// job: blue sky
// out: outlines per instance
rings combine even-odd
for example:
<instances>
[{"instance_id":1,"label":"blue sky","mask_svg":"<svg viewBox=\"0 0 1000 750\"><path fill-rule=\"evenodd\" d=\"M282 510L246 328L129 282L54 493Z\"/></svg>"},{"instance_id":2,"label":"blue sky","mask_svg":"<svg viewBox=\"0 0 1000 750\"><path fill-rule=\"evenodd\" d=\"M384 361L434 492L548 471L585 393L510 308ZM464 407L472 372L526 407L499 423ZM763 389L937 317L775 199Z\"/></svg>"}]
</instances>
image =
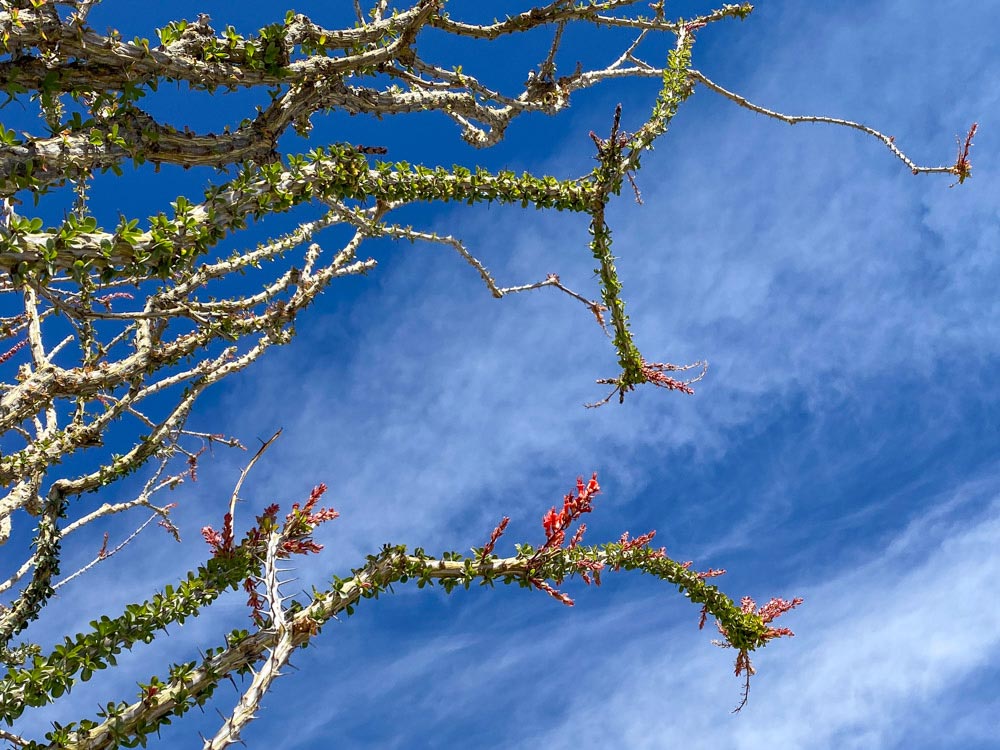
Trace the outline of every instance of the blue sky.
<instances>
[{"instance_id":1,"label":"blue sky","mask_svg":"<svg viewBox=\"0 0 1000 750\"><path fill-rule=\"evenodd\" d=\"M733 597L803 596L806 604L783 620L797 634L758 653L749 706L731 716L741 685L731 674L732 658L696 629L698 610L656 582L609 575L600 589L572 587L573 610L521 589L441 594L404 588L329 627L267 698L262 718L244 734L250 748L666 747L705 748L984 748L995 746L1000 644L1000 546L998 225L999 3L897 2L764 3L743 23L718 24L699 35L694 64L715 81L763 105L791 113L841 115L884 130L920 164L949 164L971 122L979 121L971 181L951 190L948 176L914 177L879 144L851 130L771 122L701 89L688 101L638 176L644 207L623 195L611 213L622 280L637 341L648 358L712 364L693 398L649 389L598 410L582 408L606 393L592 381L615 374L613 352L587 312L564 296L542 292L494 301L462 260L440 246L377 245L378 270L330 291L299 323L297 340L206 396L191 426L236 434L250 444L283 426L283 436L253 473L247 493L258 505L299 500L319 481L342 516L320 534L328 549L297 570L303 586L343 572L386 541L449 550L481 545L502 514L513 518L506 540L539 541L541 515L583 474L598 471L605 492L587 526L593 543L655 528L671 556L729 570L719 585ZM450 125L433 118L372 123L333 117L316 127L316 140L380 141L394 158L532 168L569 177L591 169L589 130L606 131L617 101L633 119L650 107L656 85L645 83L590 91L558 119L519 121L496 150L473 153ZM197 482L179 491L183 546L153 533L62 594L31 633L50 639L173 580L207 553L197 529L220 519L245 455L218 451ZM504 284L527 283L554 272L581 293L597 296L584 221L506 208L423 207L406 220L463 238ZM118 672L87 684L25 727L88 716L97 700L132 696L135 681L163 671L163 659L186 660L246 617L238 594L166 639L131 653ZM252 28L284 16L272 3L163 4L123 23L126 35L153 36L152 25L205 8L217 23ZM207 176L169 172L140 191L95 185L95 203L147 215L182 190L193 196ZM239 698L225 686L205 715L166 729L156 747L191 743ZM197 111L194 122L216 126L242 118L247 98ZM522 81L527 68L505 63L496 80ZM300 4L296 9L333 24L326 11ZM674 12L687 15L708 7L684 2ZM573 51L599 54L590 36ZM455 1L455 16L477 6ZM84 561L93 549L69 546ZM101 24L118 11L109 0Z\"/></svg>"}]
</instances>

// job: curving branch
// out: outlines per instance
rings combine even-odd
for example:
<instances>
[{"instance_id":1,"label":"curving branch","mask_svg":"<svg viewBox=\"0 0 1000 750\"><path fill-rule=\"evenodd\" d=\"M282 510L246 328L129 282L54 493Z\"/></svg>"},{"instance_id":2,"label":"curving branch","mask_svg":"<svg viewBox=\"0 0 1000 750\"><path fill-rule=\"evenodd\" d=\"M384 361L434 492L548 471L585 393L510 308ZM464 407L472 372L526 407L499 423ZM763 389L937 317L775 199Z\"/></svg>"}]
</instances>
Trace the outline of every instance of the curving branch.
<instances>
[{"instance_id":1,"label":"curving branch","mask_svg":"<svg viewBox=\"0 0 1000 750\"><path fill-rule=\"evenodd\" d=\"M968 166L968 150L964 154L964 159L961 151L955 164L947 166L928 167L919 165L910 158L896 145L894 136L888 135L866 125L846 119L811 115L787 115L755 104L743 97L724 88L708 78L698 70L690 69L688 73L692 79L742 107L758 114L793 125L800 123L823 123L858 130L882 142L894 156L906 165L914 175L932 173L945 173L958 176L961 181L968 177L971 172ZM971 143L971 138L975 133L976 125L972 125L967 142Z\"/></svg>"},{"instance_id":2,"label":"curving branch","mask_svg":"<svg viewBox=\"0 0 1000 750\"><path fill-rule=\"evenodd\" d=\"M404 581L415 581L421 586L438 583L448 590L498 582L544 591L567 604L567 598L544 580L562 581L567 576L591 577L603 570L640 570L681 588L689 599L716 617L729 645L745 655L782 635L757 613L735 604L705 580L719 574L719 570L699 573L646 546L652 535L629 541L625 535L620 542L599 547L547 548L539 556L528 546L516 557L499 558L476 550L471 557L451 556L436 558L421 554L408 554L403 547L387 546L347 579L338 580L332 588L317 594L309 604L279 608L281 624L272 623L254 633L232 634L223 648L211 650L200 664L189 663L173 667L174 679L153 678L136 702L116 704L105 721L77 729L75 724L65 728L63 743L40 745L48 750L110 750L124 737L141 737L152 733L173 716L182 714L194 706L202 704L226 676L250 673L262 659L265 663L258 667L237 708L212 739L205 742L204 748L224 748L239 740L239 731L251 720L262 695L297 648L309 643L329 620L353 613L362 600L373 599ZM268 577L273 590L267 595L280 602L275 577Z\"/></svg>"},{"instance_id":3,"label":"curving branch","mask_svg":"<svg viewBox=\"0 0 1000 750\"><path fill-rule=\"evenodd\" d=\"M441 111L461 125L465 139L480 148L498 143L514 117L531 111L552 114L568 106L570 93L620 78L658 76L658 68L644 63L625 65L631 54L622 55L611 65L555 77L556 61L563 29L570 23L635 27L647 32L675 33L749 13L749 5L729 5L688 23L608 15L609 11L628 11L638 0L628 0L580 5L560 1L485 27L452 19L443 0L423 0L384 19L380 14L357 29L325 29L301 14L289 14L285 21L262 29L257 36L242 37L230 29L218 36L204 15L194 22L178 22L158 31L162 43L155 48L146 40L125 41L113 34L102 35L86 26L84 12L63 20L46 7L0 11L0 26L11 61L0 61L0 89L44 91L46 98L69 92L88 104L67 120L57 116L50 136L30 136L22 143L11 132L0 152L0 197L25 188L46 188L130 161L223 167L252 160L263 164L277 159L276 141L290 127L308 133L310 117L324 110L379 116ZM536 71L528 71L524 89L506 93L496 91L469 73L437 65L421 56L417 40L422 28L489 41L511 33L521 33L552 24L558 28L552 46ZM192 87L209 91L272 86L281 91L267 108L232 132L199 134L160 123L134 104L163 81L185 81ZM380 89L372 82L385 75L396 82Z\"/></svg>"}]
</instances>

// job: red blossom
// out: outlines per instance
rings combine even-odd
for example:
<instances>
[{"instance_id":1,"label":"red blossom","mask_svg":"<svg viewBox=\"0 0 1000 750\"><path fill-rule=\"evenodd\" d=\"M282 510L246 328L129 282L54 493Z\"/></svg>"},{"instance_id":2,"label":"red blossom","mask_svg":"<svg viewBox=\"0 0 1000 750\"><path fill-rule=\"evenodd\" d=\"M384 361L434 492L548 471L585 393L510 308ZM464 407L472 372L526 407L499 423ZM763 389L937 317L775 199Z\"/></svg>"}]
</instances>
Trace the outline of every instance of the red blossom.
<instances>
[{"instance_id":1,"label":"red blossom","mask_svg":"<svg viewBox=\"0 0 1000 750\"><path fill-rule=\"evenodd\" d=\"M315 509L316 504L326 490L326 485L321 484L313 489L305 505L301 507L296 502L286 517L282 533L285 538L281 545L282 556L319 552L323 548L311 538L310 534L317 525L338 517L340 513L330 508ZM236 550L233 541L232 515L227 513L224 519L223 531L219 532L206 525L202 530L203 536L212 549L215 556L230 555ZM247 532L245 543L252 547L262 544L267 535L277 527L277 516L280 509L279 504L270 504L256 519L256 525Z\"/></svg>"},{"instance_id":2,"label":"red blossom","mask_svg":"<svg viewBox=\"0 0 1000 750\"><path fill-rule=\"evenodd\" d=\"M233 521L233 517L231 513L227 513L224 517L224 521L222 533L223 546L225 551L231 551L233 548L234 538Z\"/></svg>"},{"instance_id":3,"label":"red blossom","mask_svg":"<svg viewBox=\"0 0 1000 750\"><path fill-rule=\"evenodd\" d=\"M319 553L324 547L310 539L305 540L287 540L282 545L283 552L290 554L298 554Z\"/></svg>"},{"instance_id":4,"label":"red blossom","mask_svg":"<svg viewBox=\"0 0 1000 750\"><path fill-rule=\"evenodd\" d=\"M734 669L734 675L739 676L745 672L748 676L756 673L756 671L752 664L746 651L741 651L737 657Z\"/></svg>"},{"instance_id":5,"label":"red blossom","mask_svg":"<svg viewBox=\"0 0 1000 750\"><path fill-rule=\"evenodd\" d=\"M755 612L762 622L766 624L801 604L804 600L798 596L789 601L778 597L773 598L758 609L755 601L752 597L746 596L741 599L741 608L743 612L750 613ZM778 628L768 627L764 637L768 639L784 636L791 636L795 634L788 628Z\"/></svg>"},{"instance_id":6,"label":"red blossom","mask_svg":"<svg viewBox=\"0 0 1000 750\"><path fill-rule=\"evenodd\" d=\"M27 345L27 339L22 339L15 344L14 346L4 353L0 355L0 364L2 364L10 359L21 349Z\"/></svg>"},{"instance_id":7,"label":"red blossom","mask_svg":"<svg viewBox=\"0 0 1000 750\"><path fill-rule=\"evenodd\" d=\"M309 537L315 527L325 522L339 517L339 513L331 508L321 508L316 511L316 505L327 489L326 484L319 484L311 492L304 506L300 507L298 503L293 504L292 509L286 516L284 534L287 538L282 545L282 550L287 554L300 554L315 553L322 550L322 546ZM272 506L268 510L274 509L269 517L273 519L277 513L277 506Z\"/></svg>"},{"instance_id":8,"label":"red blossom","mask_svg":"<svg viewBox=\"0 0 1000 750\"><path fill-rule=\"evenodd\" d=\"M543 518L543 528L545 532L547 541L546 544L552 546L561 546L564 536L564 532L559 529L565 522L561 513L557 513L553 506Z\"/></svg>"},{"instance_id":9,"label":"red blossom","mask_svg":"<svg viewBox=\"0 0 1000 750\"><path fill-rule=\"evenodd\" d=\"M196 453L189 455L187 460L188 468L188 474L192 482L197 482L197 474L198 458L208 449L205 445Z\"/></svg>"},{"instance_id":10,"label":"red blossom","mask_svg":"<svg viewBox=\"0 0 1000 750\"><path fill-rule=\"evenodd\" d=\"M254 623L259 627L263 627L265 624L264 612L265 600L256 587L262 582L249 576L244 582L243 587L248 596L247 605L251 612L250 616Z\"/></svg>"},{"instance_id":11,"label":"red blossom","mask_svg":"<svg viewBox=\"0 0 1000 750\"><path fill-rule=\"evenodd\" d=\"M161 519L157 523L157 525L165 529L179 542L180 538L179 530L173 522L169 520L168 513L176 507L178 503L174 502L163 506Z\"/></svg>"},{"instance_id":12,"label":"red blossom","mask_svg":"<svg viewBox=\"0 0 1000 750\"><path fill-rule=\"evenodd\" d=\"M656 535L656 530L651 530L645 534L633 539L629 539L629 532L624 532L620 538L618 543L622 546L622 551L624 552L639 548L646 547Z\"/></svg>"},{"instance_id":13,"label":"red blossom","mask_svg":"<svg viewBox=\"0 0 1000 750\"><path fill-rule=\"evenodd\" d=\"M666 373L680 370L684 368L668 363L648 363L644 362L642 368L642 372L647 381L658 387L666 388L668 390L676 390L689 395L694 395L694 389L690 386L689 381L682 381L667 375Z\"/></svg>"},{"instance_id":14,"label":"red blossom","mask_svg":"<svg viewBox=\"0 0 1000 750\"><path fill-rule=\"evenodd\" d=\"M778 628L769 627L765 635L766 640L779 637L789 637L794 636L794 632L789 628L786 627Z\"/></svg>"},{"instance_id":15,"label":"red blossom","mask_svg":"<svg viewBox=\"0 0 1000 750\"><path fill-rule=\"evenodd\" d=\"M339 513L331 508L322 508L315 510L316 504L327 490L327 486L322 483L313 488L307 501L301 509L298 503L293 504L292 509L286 516L286 526L303 525L313 527L322 523L339 517Z\"/></svg>"},{"instance_id":16,"label":"red blossom","mask_svg":"<svg viewBox=\"0 0 1000 750\"><path fill-rule=\"evenodd\" d=\"M603 562L585 559L582 559L574 562L574 564L580 572L581 577L587 585L593 583L599 586L601 584L600 575L605 566ZM593 573L593 578L590 577Z\"/></svg>"},{"instance_id":17,"label":"red blossom","mask_svg":"<svg viewBox=\"0 0 1000 750\"><path fill-rule=\"evenodd\" d=\"M758 610L758 614L764 623L768 623L785 613L796 607L803 602L802 598L798 597L788 602L776 596Z\"/></svg>"},{"instance_id":18,"label":"red blossom","mask_svg":"<svg viewBox=\"0 0 1000 750\"><path fill-rule=\"evenodd\" d=\"M201 529L201 533L205 540L213 550L213 556L220 556L223 552L223 535L210 526L206 525Z\"/></svg>"},{"instance_id":19,"label":"red blossom","mask_svg":"<svg viewBox=\"0 0 1000 750\"><path fill-rule=\"evenodd\" d=\"M106 310L111 311L111 302L118 299L126 299L131 300L135 298L130 292L114 292L107 294L95 298L95 302L101 304Z\"/></svg>"},{"instance_id":20,"label":"red blossom","mask_svg":"<svg viewBox=\"0 0 1000 750\"><path fill-rule=\"evenodd\" d=\"M234 550L233 538L232 515L228 512L224 517L224 522L222 532L216 531L212 526L206 526L202 528L201 533L204 538L211 548L215 557L230 556Z\"/></svg>"},{"instance_id":21,"label":"red blossom","mask_svg":"<svg viewBox=\"0 0 1000 750\"><path fill-rule=\"evenodd\" d=\"M331 508L323 508L309 515L310 524L316 525L339 517L339 512Z\"/></svg>"},{"instance_id":22,"label":"red blossom","mask_svg":"<svg viewBox=\"0 0 1000 750\"><path fill-rule=\"evenodd\" d=\"M313 488L303 510L307 514L312 513L314 508L318 501L328 489L326 483L321 483ZM298 503L293 504L293 511L298 509Z\"/></svg>"},{"instance_id":23,"label":"red blossom","mask_svg":"<svg viewBox=\"0 0 1000 750\"><path fill-rule=\"evenodd\" d=\"M754 599L745 595L741 600L740 608L745 613L755 613L765 625L802 603L804 599L796 597L790 601L777 597L773 598L766 604L758 608ZM748 701L750 685L750 678L755 672L747 649L741 649L737 655L734 670L736 676L745 675L744 687L740 703L734 708L734 713L739 712ZM780 637L789 637L795 634L788 628L767 627L762 637L764 642ZM727 638L727 642L718 642L723 646L728 647L728 633L717 620L716 624L720 633ZM703 609L700 625L704 624L706 613Z\"/></svg>"},{"instance_id":24,"label":"red blossom","mask_svg":"<svg viewBox=\"0 0 1000 750\"><path fill-rule=\"evenodd\" d=\"M596 473L585 483L582 477L578 478L575 494L571 492L564 496L562 509L558 511L553 507L543 517L542 522L546 538L544 543L527 563L530 568L540 561L548 551L561 548L565 540L566 532L583 514L591 512L594 497L601 492ZM530 581L535 587L545 591L555 598L568 606L573 606L573 600L541 579L531 578ZM598 573L600 568L593 567L581 560L576 566L581 570L581 575L588 584L592 581L590 574L594 573L594 579L599 583ZM585 526L581 524L571 541L570 549L574 548L580 541L585 530Z\"/></svg>"},{"instance_id":25,"label":"red blossom","mask_svg":"<svg viewBox=\"0 0 1000 750\"><path fill-rule=\"evenodd\" d=\"M221 535L210 526L206 525L201 529L201 533L207 543L215 550L221 545Z\"/></svg>"},{"instance_id":26,"label":"red blossom","mask_svg":"<svg viewBox=\"0 0 1000 750\"><path fill-rule=\"evenodd\" d=\"M601 492L595 472L589 481L585 484L582 478L578 478L576 495L569 493L564 498L562 510L557 512L553 506L545 515L542 521L547 540L539 551L561 547L565 539L565 532L582 514L591 512L594 497Z\"/></svg>"},{"instance_id":27,"label":"red blossom","mask_svg":"<svg viewBox=\"0 0 1000 750\"><path fill-rule=\"evenodd\" d=\"M642 360L640 364L640 369L643 379L634 383L625 381L621 378L599 379L596 383L616 386L605 399L598 402L586 405L590 407L597 407L607 403L617 394L619 398L619 402L623 402L627 392L633 391L638 383L645 382L651 383L655 386L691 395L695 393L691 385L701 380L707 372L708 364L705 360L682 366L669 363L656 362L652 363ZM685 380L681 380L666 374L670 372L683 372L701 367L701 372L696 376Z\"/></svg>"},{"instance_id":28,"label":"red blossom","mask_svg":"<svg viewBox=\"0 0 1000 750\"><path fill-rule=\"evenodd\" d=\"M575 602L567 595L557 590L542 579L533 578L529 579L530 583L540 590L544 591L557 600L567 606L574 606Z\"/></svg>"},{"instance_id":29,"label":"red blossom","mask_svg":"<svg viewBox=\"0 0 1000 750\"><path fill-rule=\"evenodd\" d=\"M481 557L483 560L492 555L496 544L505 531L510 521L510 517L504 516L492 532L489 540L483 549Z\"/></svg>"},{"instance_id":30,"label":"red blossom","mask_svg":"<svg viewBox=\"0 0 1000 750\"><path fill-rule=\"evenodd\" d=\"M710 568L706 571L696 573L697 577L701 579L707 579L717 577L726 574L726 569L716 569Z\"/></svg>"},{"instance_id":31,"label":"red blossom","mask_svg":"<svg viewBox=\"0 0 1000 750\"><path fill-rule=\"evenodd\" d=\"M704 605L701 610L698 627L699 630L703 629L706 623L708 615L709 614L707 605Z\"/></svg>"},{"instance_id":32,"label":"red blossom","mask_svg":"<svg viewBox=\"0 0 1000 750\"><path fill-rule=\"evenodd\" d=\"M648 545L656 535L656 530L651 530L645 534L633 539L629 539L629 532L624 532L618 540L618 544L621 545L621 552L624 553L642 549L647 557L653 559L666 557L666 551L664 547L654 550L648 549ZM616 571L620 570L620 564L616 563L614 567ZM681 566L686 567L692 564L689 562Z\"/></svg>"}]
</instances>

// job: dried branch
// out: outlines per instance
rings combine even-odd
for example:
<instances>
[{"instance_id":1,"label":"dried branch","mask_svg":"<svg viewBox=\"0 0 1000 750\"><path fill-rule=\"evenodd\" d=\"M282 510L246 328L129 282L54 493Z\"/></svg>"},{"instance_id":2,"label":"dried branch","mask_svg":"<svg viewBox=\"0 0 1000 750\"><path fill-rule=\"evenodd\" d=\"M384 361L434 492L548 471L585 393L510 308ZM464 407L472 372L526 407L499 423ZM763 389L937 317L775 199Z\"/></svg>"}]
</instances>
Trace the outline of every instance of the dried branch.
<instances>
[{"instance_id":1,"label":"dried branch","mask_svg":"<svg viewBox=\"0 0 1000 750\"><path fill-rule=\"evenodd\" d=\"M264 441L242 471L231 495L229 507L229 514L231 521L235 520L235 515L236 505L239 499L239 492L246 478L256 463L266 451L278 438L281 434L282 430L278 429L271 437Z\"/></svg>"},{"instance_id":2,"label":"dried branch","mask_svg":"<svg viewBox=\"0 0 1000 750\"><path fill-rule=\"evenodd\" d=\"M74 572L53 585L53 591L57 590L87 572L100 563L108 560L127 546L151 523L159 517L160 513L155 513L132 532L121 542L109 551L106 547L107 533L101 548L95 558Z\"/></svg>"},{"instance_id":3,"label":"dried branch","mask_svg":"<svg viewBox=\"0 0 1000 750\"><path fill-rule=\"evenodd\" d=\"M927 167L918 165L896 146L895 138L863 124L844 119L820 116L793 116L777 112L755 104L745 98L722 87L709 79L699 71L691 69L688 74L695 80L742 107L759 114L793 125L799 123L825 123L858 130L881 141L895 157L904 163L914 175L925 173L945 173L957 175L963 180L963 164L967 162L968 155L966 151L964 162L961 151L957 163L950 166Z\"/></svg>"}]
</instances>

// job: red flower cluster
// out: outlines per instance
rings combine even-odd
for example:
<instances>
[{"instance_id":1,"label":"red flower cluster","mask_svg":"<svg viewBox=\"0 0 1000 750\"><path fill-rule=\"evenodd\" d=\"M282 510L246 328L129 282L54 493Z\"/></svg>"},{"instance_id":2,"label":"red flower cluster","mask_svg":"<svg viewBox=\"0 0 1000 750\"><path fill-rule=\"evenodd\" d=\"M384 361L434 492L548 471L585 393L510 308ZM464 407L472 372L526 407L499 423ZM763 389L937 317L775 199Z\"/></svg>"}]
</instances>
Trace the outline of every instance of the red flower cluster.
<instances>
[{"instance_id":1,"label":"red flower cluster","mask_svg":"<svg viewBox=\"0 0 1000 750\"><path fill-rule=\"evenodd\" d=\"M741 599L741 610L746 613L755 613L766 625L781 615L796 607L803 602L802 598L795 598L790 601L779 598L773 598L766 604L758 608L753 598L746 596ZM755 674L755 670L751 662L748 650L744 648L739 651L735 660L734 671L736 676L745 675L745 679L741 701L732 712L739 712L748 701L751 675ZM775 638L795 635L789 628L781 628L767 627L763 637L765 642ZM726 630L717 622L718 631L728 640L724 641L715 641L716 645L724 647L730 647ZM699 628L704 625L708 610L703 608Z\"/></svg>"},{"instance_id":2,"label":"red flower cluster","mask_svg":"<svg viewBox=\"0 0 1000 750\"><path fill-rule=\"evenodd\" d=\"M169 503L162 508L163 513L157 525L165 530L172 535L177 542L181 542L180 532L178 528L169 518L167 514L177 506L177 503Z\"/></svg>"},{"instance_id":3,"label":"red flower cluster","mask_svg":"<svg viewBox=\"0 0 1000 750\"><path fill-rule=\"evenodd\" d=\"M247 577L243 583L243 587L248 596L247 601L247 605L251 612L250 616L256 626L260 627L264 627L266 623L264 616L265 600L258 590L258 585L260 581L252 577Z\"/></svg>"},{"instance_id":4,"label":"red flower cluster","mask_svg":"<svg viewBox=\"0 0 1000 750\"><path fill-rule=\"evenodd\" d=\"M601 585L600 574L606 565L602 562L591 560L583 559L575 562L575 565L580 572L580 576L585 583L589 586L593 581L597 586ZM593 578L590 577L593 573Z\"/></svg>"},{"instance_id":5,"label":"red flower cluster","mask_svg":"<svg viewBox=\"0 0 1000 750\"><path fill-rule=\"evenodd\" d=\"M681 371L688 368L666 363L649 363L644 361L641 368L646 380L655 386L678 391L690 395L694 395L694 390L690 385L690 381L684 381L668 376L667 372Z\"/></svg>"},{"instance_id":6,"label":"red flower cluster","mask_svg":"<svg viewBox=\"0 0 1000 750\"><path fill-rule=\"evenodd\" d=\"M197 478L198 458L208 449L204 444L198 452L188 455L187 463L188 465L188 475L192 482L196 482Z\"/></svg>"},{"instance_id":7,"label":"red flower cluster","mask_svg":"<svg viewBox=\"0 0 1000 750\"><path fill-rule=\"evenodd\" d=\"M285 524L285 534L289 537L283 544L284 551L290 554L305 554L311 552L318 552L323 548L308 536L315 527L327 521L337 518L340 514L331 508L325 508L315 509L319 500L327 490L327 486L323 482L314 488L304 506L300 508L298 503L293 504L291 512L287 514Z\"/></svg>"},{"instance_id":8,"label":"red flower cluster","mask_svg":"<svg viewBox=\"0 0 1000 750\"><path fill-rule=\"evenodd\" d=\"M482 550L481 559L485 561L486 558L493 554L496 543L505 531L511 518L504 516L493 531L489 540Z\"/></svg>"},{"instance_id":9,"label":"red flower cluster","mask_svg":"<svg viewBox=\"0 0 1000 750\"><path fill-rule=\"evenodd\" d=\"M574 606L574 602L573 599L564 593L557 590L545 581L541 579L534 578L530 580L533 585L540 590L544 591L554 598L567 606Z\"/></svg>"},{"instance_id":10,"label":"red flower cluster","mask_svg":"<svg viewBox=\"0 0 1000 750\"><path fill-rule=\"evenodd\" d=\"M575 497L571 492L565 496L562 510L557 512L554 507L543 517L543 526L546 536L546 542L539 551L561 547L565 539L565 532L582 514L591 512L594 497L601 492L595 472L589 481L585 484L581 476L577 481L577 491Z\"/></svg>"},{"instance_id":11,"label":"red flower cluster","mask_svg":"<svg viewBox=\"0 0 1000 750\"><path fill-rule=\"evenodd\" d=\"M577 481L576 493L569 493L564 497L563 508L558 512L553 506L542 519L546 540L529 562L529 566L537 562L546 551L560 548L565 541L566 533L570 526L584 514L591 512L594 497L601 492L595 472L586 484L581 476ZM583 580L589 584L593 581L600 584L599 575L604 563L582 560L577 562ZM530 578L531 584L568 606L573 606L574 602L569 596L557 590L540 578ZM579 544L586 529L585 525L581 524L570 541L569 549L573 549Z\"/></svg>"},{"instance_id":12,"label":"red flower cluster","mask_svg":"<svg viewBox=\"0 0 1000 750\"><path fill-rule=\"evenodd\" d=\"M705 579L717 577L726 574L726 569L716 569L710 568L706 571L696 573L697 577L704 580Z\"/></svg>"},{"instance_id":13,"label":"red flower cluster","mask_svg":"<svg viewBox=\"0 0 1000 750\"><path fill-rule=\"evenodd\" d=\"M231 514L227 513L224 517L223 531L219 532L209 525L202 528L201 533L204 538L211 548L215 557L226 556L231 555L234 550L233 523L233 519Z\"/></svg>"},{"instance_id":14,"label":"red flower cluster","mask_svg":"<svg viewBox=\"0 0 1000 750\"><path fill-rule=\"evenodd\" d=\"M293 504L292 509L286 516L282 533L283 539L279 557L287 557L292 554L304 554L321 551L322 546L314 541L310 535L316 526L339 516L338 512L330 508L316 508L318 502L328 488L324 483L315 487L304 505ZM216 557L232 555L235 551L232 516L228 512L224 518L224 524L221 533L210 526L203 527L202 534ZM271 504L256 519L256 525L247 532L244 544L252 548L262 544L269 533L276 529L279 505ZM258 626L263 626L265 621L263 614L265 602L258 590L259 580L248 576L243 586L248 596L247 604L251 611L251 617Z\"/></svg>"},{"instance_id":15,"label":"red flower cluster","mask_svg":"<svg viewBox=\"0 0 1000 750\"><path fill-rule=\"evenodd\" d=\"M618 543L622 546L622 551L624 552L644 547L648 545L656 535L656 530L651 530L645 534L633 539L629 539L629 532L624 532L620 538Z\"/></svg>"},{"instance_id":16,"label":"red flower cluster","mask_svg":"<svg viewBox=\"0 0 1000 750\"><path fill-rule=\"evenodd\" d=\"M798 596L790 601L777 597L773 598L758 609L755 601L752 597L746 596L741 599L741 610L746 613L754 613L766 624L801 604L804 600ZM765 640L786 636L792 636L795 634L788 628L767 627L764 636ZM749 664L748 660L742 667L738 658L736 674L739 675ZM707 574L699 574L699 577L713 577L709 574L720 575L726 572L710 570ZM703 627L707 614L707 609L703 608L699 628ZM726 631L717 622L717 627L722 635L728 638Z\"/></svg>"},{"instance_id":17,"label":"red flower cluster","mask_svg":"<svg viewBox=\"0 0 1000 750\"><path fill-rule=\"evenodd\" d=\"M766 625L778 617L796 607L804 601L798 597L790 601L775 597L757 610L757 614ZM780 628L768 627L764 637L768 640L784 636L792 636L795 634L788 628ZM745 612L753 612L756 605L755 600L748 596L741 599L741 609Z\"/></svg>"},{"instance_id":18,"label":"red flower cluster","mask_svg":"<svg viewBox=\"0 0 1000 750\"><path fill-rule=\"evenodd\" d=\"M133 300L135 296L128 292L113 292L95 298L95 302L101 304L107 311L111 311L111 302L118 299L122 299Z\"/></svg>"},{"instance_id":19,"label":"red flower cluster","mask_svg":"<svg viewBox=\"0 0 1000 750\"><path fill-rule=\"evenodd\" d=\"M27 339L22 339L15 344L14 346L4 353L0 355L0 365L12 358L18 351L26 346L28 342Z\"/></svg>"},{"instance_id":20,"label":"red flower cluster","mask_svg":"<svg viewBox=\"0 0 1000 750\"><path fill-rule=\"evenodd\" d=\"M669 363L656 362L651 363L641 359L640 368L643 379L634 383L626 381L622 378L600 379L595 382L615 386L611 393L604 399L598 402L586 405L591 408L606 404L617 394L622 403L627 392L633 391L640 382L649 382L655 386L691 395L695 393L691 385L701 380L707 372L708 363L703 361L681 366ZM701 371L697 376L684 380L667 375L667 373L689 371L700 367Z\"/></svg>"}]
</instances>

